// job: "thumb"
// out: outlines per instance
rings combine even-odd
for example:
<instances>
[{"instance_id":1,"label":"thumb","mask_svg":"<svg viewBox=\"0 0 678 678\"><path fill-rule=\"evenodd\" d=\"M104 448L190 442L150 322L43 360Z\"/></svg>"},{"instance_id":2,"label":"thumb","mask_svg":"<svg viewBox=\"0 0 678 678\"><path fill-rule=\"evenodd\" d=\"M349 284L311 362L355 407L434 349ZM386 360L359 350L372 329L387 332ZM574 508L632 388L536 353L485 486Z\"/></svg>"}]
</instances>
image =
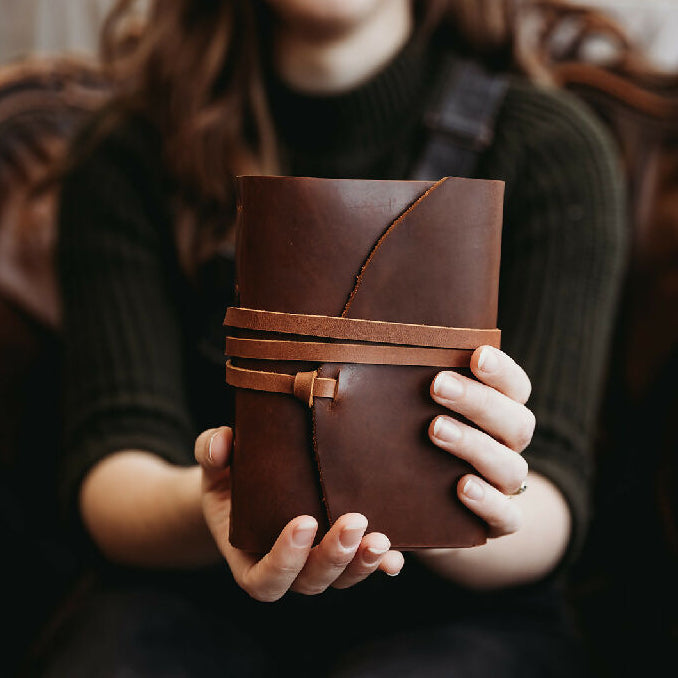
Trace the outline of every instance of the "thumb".
<instances>
[{"instance_id":1,"label":"thumb","mask_svg":"<svg viewBox=\"0 0 678 678\"><path fill-rule=\"evenodd\" d=\"M231 428L225 426L220 428L209 429L201 433L196 440L195 445L195 457L197 462L208 475L215 477L222 475L229 465L230 461L233 439L233 433Z\"/></svg>"}]
</instances>

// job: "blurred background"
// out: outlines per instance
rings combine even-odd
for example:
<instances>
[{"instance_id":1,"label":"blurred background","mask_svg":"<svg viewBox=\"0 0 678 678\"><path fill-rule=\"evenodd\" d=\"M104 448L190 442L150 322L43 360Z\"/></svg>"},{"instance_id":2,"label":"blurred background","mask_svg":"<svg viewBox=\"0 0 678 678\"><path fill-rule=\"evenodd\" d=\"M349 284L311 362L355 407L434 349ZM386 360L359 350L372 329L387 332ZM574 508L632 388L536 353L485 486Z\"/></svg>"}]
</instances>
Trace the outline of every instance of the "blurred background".
<instances>
[{"instance_id":1,"label":"blurred background","mask_svg":"<svg viewBox=\"0 0 678 678\"><path fill-rule=\"evenodd\" d=\"M96 53L99 27L116 0L0 0L0 63L32 54L55 54L72 53L90 55ZM613 16L623 24L633 38L646 49L649 56L659 67L671 69L678 66L678 2L674 0L587 0L576 4L586 5L599 8ZM138 5L143 10L145 0L139 0Z\"/></svg>"},{"instance_id":2,"label":"blurred background","mask_svg":"<svg viewBox=\"0 0 678 678\"><path fill-rule=\"evenodd\" d=\"M34 54L51 54L76 53L89 55L96 52L99 28L106 14L116 0L0 0L0 61L4 62Z\"/></svg>"},{"instance_id":3,"label":"blurred background","mask_svg":"<svg viewBox=\"0 0 678 678\"><path fill-rule=\"evenodd\" d=\"M580 4L596 7L608 13L622 23L632 38L645 49L649 57L661 68L672 69L678 66L678 3L674 0L589 0Z\"/></svg>"}]
</instances>

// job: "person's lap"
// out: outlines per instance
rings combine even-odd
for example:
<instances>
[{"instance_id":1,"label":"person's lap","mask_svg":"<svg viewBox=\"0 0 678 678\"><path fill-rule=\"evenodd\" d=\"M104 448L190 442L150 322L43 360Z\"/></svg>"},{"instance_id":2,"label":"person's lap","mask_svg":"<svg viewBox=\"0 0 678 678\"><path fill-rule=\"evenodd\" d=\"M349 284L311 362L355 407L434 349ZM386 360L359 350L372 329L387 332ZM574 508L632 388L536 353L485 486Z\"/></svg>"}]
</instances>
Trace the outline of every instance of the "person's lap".
<instances>
[{"instance_id":1,"label":"person's lap","mask_svg":"<svg viewBox=\"0 0 678 678\"><path fill-rule=\"evenodd\" d=\"M235 624L229 624L227 612L219 624L213 624L205 612L189 598L181 594L173 595L166 591L141 590L115 591L93 594L83 603L51 641L51 648L39 662L43 666L35 671L46 678L86 677L101 678L173 678L271 675L265 654L252 638L240 631Z\"/></svg>"},{"instance_id":2,"label":"person's lap","mask_svg":"<svg viewBox=\"0 0 678 678\"><path fill-rule=\"evenodd\" d=\"M524 620L512 619L509 614L504 620L494 619L461 620L428 628L421 628L393 635L354 649L341 659L337 667L329 674L334 678L516 678L572 677L583 678L590 674L583 651L573 639L541 629Z\"/></svg>"}]
</instances>

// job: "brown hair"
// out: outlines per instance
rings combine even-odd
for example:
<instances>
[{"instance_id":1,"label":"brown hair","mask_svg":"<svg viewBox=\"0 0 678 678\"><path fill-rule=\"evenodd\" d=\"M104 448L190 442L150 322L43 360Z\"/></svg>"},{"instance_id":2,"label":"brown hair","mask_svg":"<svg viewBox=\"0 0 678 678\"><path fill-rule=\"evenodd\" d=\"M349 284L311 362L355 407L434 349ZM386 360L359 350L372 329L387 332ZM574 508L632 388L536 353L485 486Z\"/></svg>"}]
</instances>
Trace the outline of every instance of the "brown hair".
<instances>
[{"instance_id":1,"label":"brown hair","mask_svg":"<svg viewBox=\"0 0 678 678\"><path fill-rule=\"evenodd\" d=\"M211 206L223 215L233 214L234 202L232 179L236 174L255 171L263 173L276 171L276 142L262 84L261 45L270 29L270 20L263 1L213 0L153 0L142 31L134 21L135 0L118 0L103 29L103 59L109 74L118 84L117 109L141 111L158 127L164 141L165 162L180 192L180 201L193 208ZM563 16L583 11L562 0L417 0L415 4L420 35L435 34L448 40L460 51L480 57L491 67L518 70L545 81L549 76L549 56L546 50L525 44L518 31L527 11L539 11L544 19L541 37ZM200 218L200 232L206 235L209 218Z\"/></svg>"},{"instance_id":2,"label":"brown hair","mask_svg":"<svg viewBox=\"0 0 678 678\"><path fill-rule=\"evenodd\" d=\"M166 162L189 202L204 201L228 204L232 203L231 186L224 178L256 167L260 172L273 171L277 167L275 140L262 84L260 44L268 31L270 20L262 2L240 2L236 0L174 0L170 3L153 0L142 31L135 22L135 0L118 0L105 25L102 36L102 52L105 65L119 86L118 106L144 112L159 128L165 143ZM510 55L512 32L512 0L430 0L417 3L426 30L432 30L445 21L468 46L488 56Z\"/></svg>"},{"instance_id":3,"label":"brown hair","mask_svg":"<svg viewBox=\"0 0 678 678\"><path fill-rule=\"evenodd\" d=\"M232 184L227 179L248 170L271 171L276 167L275 141L265 99L260 67L259 26L261 19L256 3L233 0L153 0L142 31L134 22L134 0L118 0L104 26L102 37L102 54L105 67L118 86L117 104L119 109L143 113L157 126L164 140L165 159L184 201L192 205L209 203L233 208Z\"/></svg>"}]
</instances>

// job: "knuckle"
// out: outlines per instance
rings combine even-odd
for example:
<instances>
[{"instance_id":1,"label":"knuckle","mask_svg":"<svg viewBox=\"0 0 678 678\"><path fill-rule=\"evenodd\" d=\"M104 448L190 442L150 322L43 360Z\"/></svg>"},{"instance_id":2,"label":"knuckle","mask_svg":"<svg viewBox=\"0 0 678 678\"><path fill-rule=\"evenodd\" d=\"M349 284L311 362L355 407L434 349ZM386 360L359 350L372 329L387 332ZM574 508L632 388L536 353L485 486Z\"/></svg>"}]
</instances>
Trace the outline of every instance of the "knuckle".
<instances>
[{"instance_id":1,"label":"knuckle","mask_svg":"<svg viewBox=\"0 0 678 678\"><path fill-rule=\"evenodd\" d=\"M312 596L322 594L328 588L328 584L322 583L297 582L292 586L292 590L302 595Z\"/></svg>"},{"instance_id":2,"label":"knuckle","mask_svg":"<svg viewBox=\"0 0 678 678\"><path fill-rule=\"evenodd\" d=\"M281 598L285 591L281 591L269 586L262 585L261 583L252 581L247 577L238 576L240 577L234 577L238 585L252 598L260 602L274 602L280 598Z\"/></svg>"},{"instance_id":3,"label":"knuckle","mask_svg":"<svg viewBox=\"0 0 678 678\"><path fill-rule=\"evenodd\" d=\"M508 514L510 510L508 499L504 502L499 503L495 501L488 503L483 517L488 524L495 530L499 531L503 534L506 530L507 520Z\"/></svg>"},{"instance_id":4,"label":"knuckle","mask_svg":"<svg viewBox=\"0 0 678 678\"><path fill-rule=\"evenodd\" d=\"M527 462L520 456L514 454L516 453L510 452L513 457L505 469L500 489L504 492L510 494L518 491L526 478L528 467Z\"/></svg>"},{"instance_id":5,"label":"knuckle","mask_svg":"<svg viewBox=\"0 0 678 678\"><path fill-rule=\"evenodd\" d=\"M326 563L328 567L333 570L342 570L346 568L353 558L354 552L351 552L347 554L333 553L328 556Z\"/></svg>"},{"instance_id":6,"label":"knuckle","mask_svg":"<svg viewBox=\"0 0 678 678\"><path fill-rule=\"evenodd\" d=\"M512 491L515 492L519 490L522 484L525 480L527 476L528 472L528 465L524 458L519 455L515 460L515 475L513 479L512 487Z\"/></svg>"},{"instance_id":7,"label":"knuckle","mask_svg":"<svg viewBox=\"0 0 678 678\"><path fill-rule=\"evenodd\" d=\"M355 556L358 545L354 548L347 551L341 546L337 537L336 542L327 544L327 548L323 550L320 560L321 566L325 569L331 571L342 571L351 563Z\"/></svg>"},{"instance_id":8,"label":"knuckle","mask_svg":"<svg viewBox=\"0 0 678 678\"><path fill-rule=\"evenodd\" d=\"M500 450L498 453L499 444L492 440L488 441L482 434L474 430L474 433L469 433L469 444L462 449L463 454L462 458L478 469L482 469L490 475L492 475L492 469L496 469L497 465L502 463L502 458L497 456L502 454Z\"/></svg>"},{"instance_id":9,"label":"knuckle","mask_svg":"<svg viewBox=\"0 0 678 678\"><path fill-rule=\"evenodd\" d=\"M493 528L496 536L501 535L508 535L516 532L522 527L522 513L515 504L509 497L499 497L492 502L485 517L486 522Z\"/></svg>"},{"instance_id":10,"label":"knuckle","mask_svg":"<svg viewBox=\"0 0 678 678\"><path fill-rule=\"evenodd\" d=\"M512 393L511 397L519 403L524 405L529 399L532 389L532 385L529 377L523 368L510 357L510 365L505 374L504 385L508 392Z\"/></svg>"},{"instance_id":11,"label":"knuckle","mask_svg":"<svg viewBox=\"0 0 678 678\"><path fill-rule=\"evenodd\" d=\"M297 575L299 571L299 566L295 563L283 561L281 562L273 563L273 568L275 575L282 577L288 578Z\"/></svg>"},{"instance_id":12,"label":"knuckle","mask_svg":"<svg viewBox=\"0 0 678 678\"><path fill-rule=\"evenodd\" d=\"M268 603L276 602L278 600L284 595L284 591L282 592L269 589L260 589L256 588L254 589L245 589L246 591L251 597L259 602Z\"/></svg>"},{"instance_id":13,"label":"knuckle","mask_svg":"<svg viewBox=\"0 0 678 678\"><path fill-rule=\"evenodd\" d=\"M271 576L289 578L298 575L300 568L300 563L285 554L282 554L275 549L265 556L266 568L269 572Z\"/></svg>"},{"instance_id":14,"label":"knuckle","mask_svg":"<svg viewBox=\"0 0 678 678\"><path fill-rule=\"evenodd\" d=\"M526 414L517 426L513 439L514 449L521 451L525 449L530 443L534 433L536 422L534 414L530 411L526 409Z\"/></svg>"},{"instance_id":15,"label":"knuckle","mask_svg":"<svg viewBox=\"0 0 678 678\"><path fill-rule=\"evenodd\" d=\"M491 388L481 384L473 384L466 388L465 397L467 404L468 413L471 418L477 417L492 409L492 404L491 400L492 390Z\"/></svg>"},{"instance_id":16,"label":"knuckle","mask_svg":"<svg viewBox=\"0 0 678 678\"><path fill-rule=\"evenodd\" d=\"M357 579L363 579L367 577L376 569L376 565L372 565L362 564L363 565L358 565L351 568L351 577Z\"/></svg>"},{"instance_id":17,"label":"knuckle","mask_svg":"<svg viewBox=\"0 0 678 678\"><path fill-rule=\"evenodd\" d=\"M459 421L454 421L458 430L458 439L455 444L456 447L461 450L468 450L473 444L473 434L477 432L477 431Z\"/></svg>"},{"instance_id":18,"label":"knuckle","mask_svg":"<svg viewBox=\"0 0 678 678\"><path fill-rule=\"evenodd\" d=\"M528 423L530 430L530 435L532 435L533 434L536 427L536 416L531 410L526 408L526 411L528 419Z\"/></svg>"}]
</instances>

